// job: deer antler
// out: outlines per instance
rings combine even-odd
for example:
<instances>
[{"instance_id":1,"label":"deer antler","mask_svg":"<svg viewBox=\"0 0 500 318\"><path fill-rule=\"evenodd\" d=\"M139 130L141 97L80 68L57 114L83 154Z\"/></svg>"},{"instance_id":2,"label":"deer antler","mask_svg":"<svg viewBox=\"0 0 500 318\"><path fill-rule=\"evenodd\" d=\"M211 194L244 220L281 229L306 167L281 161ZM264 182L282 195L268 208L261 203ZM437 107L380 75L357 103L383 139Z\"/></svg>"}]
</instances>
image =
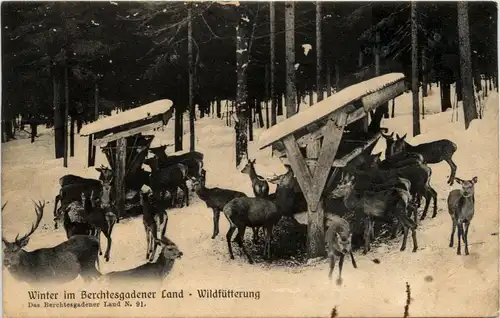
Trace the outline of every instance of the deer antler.
<instances>
[{"instance_id":1,"label":"deer antler","mask_svg":"<svg viewBox=\"0 0 500 318\"><path fill-rule=\"evenodd\" d=\"M32 200L35 205L35 212L37 216L35 223L32 226L31 230L26 234L20 238L19 239L19 234L16 235L15 243L16 242L22 241L30 237L35 231L38 227L42 219L43 215L43 210L45 206L45 201L43 204L40 200L37 204L36 202Z\"/></svg>"}]
</instances>

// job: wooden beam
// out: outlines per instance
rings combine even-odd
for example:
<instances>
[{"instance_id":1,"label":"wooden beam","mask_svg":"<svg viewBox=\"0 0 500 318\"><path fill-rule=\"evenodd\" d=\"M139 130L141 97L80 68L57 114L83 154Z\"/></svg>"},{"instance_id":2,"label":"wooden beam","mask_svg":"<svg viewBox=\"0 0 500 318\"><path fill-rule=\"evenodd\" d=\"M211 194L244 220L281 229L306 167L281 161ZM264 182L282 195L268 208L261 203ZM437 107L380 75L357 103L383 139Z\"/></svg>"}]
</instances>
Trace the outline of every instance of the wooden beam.
<instances>
[{"instance_id":1,"label":"wooden beam","mask_svg":"<svg viewBox=\"0 0 500 318\"><path fill-rule=\"evenodd\" d=\"M311 205L309 209L315 211L318 209L318 205L330 170L334 161L340 143L347 120L347 114L341 113L335 118L331 118L327 124L329 133L324 137L323 144L318 160L318 162L314 173Z\"/></svg>"},{"instance_id":2,"label":"wooden beam","mask_svg":"<svg viewBox=\"0 0 500 318\"><path fill-rule=\"evenodd\" d=\"M142 132L152 130L160 127L164 124L161 120L160 122L150 123L150 124L138 127L125 131L105 136L99 139L94 140L93 143L94 146L104 146L109 142L120 139L120 138L124 138L135 135Z\"/></svg>"},{"instance_id":3,"label":"wooden beam","mask_svg":"<svg viewBox=\"0 0 500 318\"><path fill-rule=\"evenodd\" d=\"M311 192L313 188L313 182L312 177L309 171L305 160L298 146L297 145L295 137L292 135L287 135L283 140L286 150L288 160L296 177L299 184L308 204L313 196Z\"/></svg>"},{"instance_id":4,"label":"wooden beam","mask_svg":"<svg viewBox=\"0 0 500 318\"><path fill-rule=\"evenodd\" d=\"M92 161L93 152L92 139L92 135L89 135L88 138L88 167L90 167L94 165L94 163Z\"/></svg>"},{"instance_id":5,"label":"wooden beam","mask_svg":"<svg viewBox=\"0 0 500 318\"><path fill-rule=\"evenodd\" d=\"M371 138L363 144L363 145L356 148L348 154L341 158L334 161L332 165L334 167L345 167L349 162L360 154L374 143L378 141L382 134L378 133Z\"/></svg>"},{"instance_id":6,"label":"wooden beam","mask_svg":"<svg viewBox=\"0 0 500 318\"><path fill-rule=\"evenodd\" d=\"M117 222L119 222L120 216L123 211L124 213L125 201L125 185L126 163L126 159L127 139L124 137L117 140L116 159L116 164L114 168L115 175L114 180L116 200L117 216Z\"/></svg>"}]
</instances>

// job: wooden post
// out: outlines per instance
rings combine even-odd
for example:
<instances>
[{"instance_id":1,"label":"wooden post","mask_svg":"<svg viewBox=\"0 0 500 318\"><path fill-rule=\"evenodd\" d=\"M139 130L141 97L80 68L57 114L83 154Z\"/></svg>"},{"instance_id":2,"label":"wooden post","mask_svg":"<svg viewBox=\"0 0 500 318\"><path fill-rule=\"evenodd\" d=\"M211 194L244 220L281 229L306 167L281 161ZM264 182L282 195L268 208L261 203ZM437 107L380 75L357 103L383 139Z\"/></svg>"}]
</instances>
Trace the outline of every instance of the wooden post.
<instances>
[{"instance_id":1,"label":"wooden post","mask_svg":"<svg viewBox=\"0 0 500 318\"><path fill-rule=\"evenodd\" d=\"M68 66L65 66L64 72L65 82L65 108L64 129L64 167L68 167L68 135L68 128L69 106L69 97L68 76Z\"/></svg>"},{"instance_id":2,"label":"wooden post","mask_svg":"<svg viewBox=\"0 0 500 318\"><path fill-rule=\"evenodd\" d=\"M114 179L116 199L117 217L117 223L119 223L121 213L124 212L125 204L125 185L126 161L126 157L127 141L125 137L116 140L116 164L114 168L115 175Z\"/></svg>"},{"instance_id":3,"label":"wooden post","mask_svg":"<svg viewBox=\"0 0 500 318\"><path fill-rule=\"evenodd\" d=\"M97 82L95 83L94 92L94 119L97 120L98 120L99 116L99 90ZM92 146L92 151L91 160L89 166L93 166L95 165L96 151L96 147L94 146Z\"/></svg>"},{"instance_id":4,"label":"wooden post","mask_svg":"<svg viewBox=\"0 0 500 318\"><path fill-rule=\"evenodd\" d=\"M331 79L331 69L330 64L331 63L327 62L326 67L326 89L327 97L330 97L332 92Z\"/></svg>"},{"instance_id":5,"label":"wooden post","mask_svg":"<svg viewBox=\"0 0 500 318\"><path fill-rule=\"evenodd\" d=\"M324 136L323 144L319 152L315 149L319 148L316 141L305 151L310 154L319 157L314 169L308 169L306 161L302 155L299 148L294 135L288 135L282 140L286 150L287 157L308 204L308 237L307 241L309 258L324 256L325 252L324 239L324 211L322 195L328 176L336 155L347 119L347 113L341 113L330 118L326 124L328 133Z\"/></svg>"},{"instance_id":6,"label":"wooden post","mask_svg":"<svg viewBox=\"0 0 500 318\"><path fill-rule=\"evenodd\" d=\"M88 138L88 167L90 167L94 165L92 161L93 153L92 136L94 135L89 135Z\"/></svg>"}]
</instances>

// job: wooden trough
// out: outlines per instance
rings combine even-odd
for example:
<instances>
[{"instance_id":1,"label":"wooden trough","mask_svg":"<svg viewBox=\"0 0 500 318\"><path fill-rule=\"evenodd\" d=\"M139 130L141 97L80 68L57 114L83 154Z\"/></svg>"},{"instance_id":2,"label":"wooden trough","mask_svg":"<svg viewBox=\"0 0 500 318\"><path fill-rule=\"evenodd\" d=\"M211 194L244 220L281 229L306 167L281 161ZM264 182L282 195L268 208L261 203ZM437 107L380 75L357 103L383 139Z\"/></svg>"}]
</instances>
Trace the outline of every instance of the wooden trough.
<instances>
[{"instance_id":1,"label":"wooden trough","mask_svg":"<svg viewBox=\"0 0 500 318\"><path fill-rule=\"evenodd\" d=\"M93 166L95 162L95 147L100 146L106 155L110 166L114 174L114 182L116 197L116 206L120 214L124 212L125 208L125 178L127 174L141 166L144 160L154 135L142 136L142 132L150 131L161 126L166 125L171 118L174 110L172 101L166 99L160 100L122 112L111 116L105 117L82 127L80 135L89 137L88 152L89 166Z\"/></svg>"},{"instance_id":2,"label":"wooden trough","mask_svg":"<svg viewBox=\"0 0 500 318\"><path fill-rule=\"evenodd\" d=\"M303 111L285 120L263 132L259 139L259 149L273 145L273 154L282 159L282 163L290 165L295 175L308 204L308 257L324 256L325 252L324 239L324 211L322 196L329 177L328 184L332 181L339 168L344 167L353 159L375 143L381 136L379 132L368 134L365 127L364 137L356 140L349 140L349 134L344 134L345 126L360 120L368 121L368 113L392 99L402 94L405 90L404 75L400 73L391 73L368 80L346 88Z\"/></svg>"}]
</instances>

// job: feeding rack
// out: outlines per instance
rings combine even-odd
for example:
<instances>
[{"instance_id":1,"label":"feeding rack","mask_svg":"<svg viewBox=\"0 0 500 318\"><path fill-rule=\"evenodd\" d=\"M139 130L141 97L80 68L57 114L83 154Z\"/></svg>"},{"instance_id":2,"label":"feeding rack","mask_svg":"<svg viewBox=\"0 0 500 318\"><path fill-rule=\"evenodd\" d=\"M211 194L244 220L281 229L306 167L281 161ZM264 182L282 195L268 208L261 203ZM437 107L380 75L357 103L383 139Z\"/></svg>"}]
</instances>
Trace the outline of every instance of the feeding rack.
<instances>
[{"instance_id":1,"label":"feeding rack","mask_svg":"<svg viewBox=\"0 0 500 318\"><path fill-rule=\"evenodd\" d=\"M283 163L290 165L307 202L308 208L308 257L323 256L325 252L324 239L324 210L322 197L327 181L331 183L339 168L345 167L350 161L366 150L371 150L380 137L380 132L368 133L367 125L369 112L400 95L405 91L404 74L400 73L389 73L348 87L342 90L285 120L263 132L259 139L259 149L273 146L273 154L281 158ZM345 133L346 126L359 121L364 121L364 134L357 134L353 132ZM352 140L352 135L357 136Z\"/></svg>"},{"instance_id":2,"label":"feeding rack","mask_svg":"<svg viewBox=\"0 0 500 318\"><path fill-rule=\"evenodd\" d=\"M154 137L153 135L142 135L143 132L149 131L167 124L171 118L174 110L172 101L167 99L163 99L106 117L100 119L82 127L80 135L89 137L88 152L88 165L93 166L95 162L95 146L101 147L106 156L110 166L113 171L117 207L121 214L125 208L125 179L128 175L133 179L133 174L141 167L147 155L148 150Z\"/></svg>"}]
</instances>

